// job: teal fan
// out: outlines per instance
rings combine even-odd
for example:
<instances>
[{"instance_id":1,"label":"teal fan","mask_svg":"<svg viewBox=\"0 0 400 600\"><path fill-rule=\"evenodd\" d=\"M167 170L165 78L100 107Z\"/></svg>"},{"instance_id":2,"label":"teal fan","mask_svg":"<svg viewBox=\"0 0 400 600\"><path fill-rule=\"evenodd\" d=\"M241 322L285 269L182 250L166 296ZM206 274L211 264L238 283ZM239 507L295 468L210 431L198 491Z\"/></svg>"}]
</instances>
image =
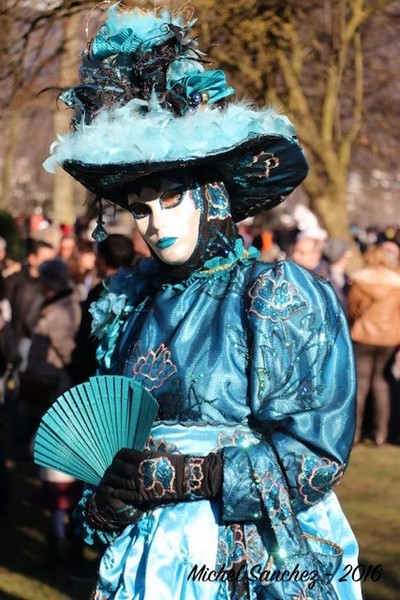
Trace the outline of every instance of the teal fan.
<instances>
[{"instance_id":1,"label":"teal fan","mask_svg":"<svg viewBox=\"0 0 400 600\"><path fill-rule=\"evenodd\" d=\"M158 409L158 404L154 398L139 382L124 376L104 375L91 377L87 382L77 385L58 397L42 418L34 443L34 460L36 464L51 468L68 474L89 484L98 485L105 471L112 461L115 454L122 448L132 448L136 450L143 450Z\"/></svg>"}]
</instances>

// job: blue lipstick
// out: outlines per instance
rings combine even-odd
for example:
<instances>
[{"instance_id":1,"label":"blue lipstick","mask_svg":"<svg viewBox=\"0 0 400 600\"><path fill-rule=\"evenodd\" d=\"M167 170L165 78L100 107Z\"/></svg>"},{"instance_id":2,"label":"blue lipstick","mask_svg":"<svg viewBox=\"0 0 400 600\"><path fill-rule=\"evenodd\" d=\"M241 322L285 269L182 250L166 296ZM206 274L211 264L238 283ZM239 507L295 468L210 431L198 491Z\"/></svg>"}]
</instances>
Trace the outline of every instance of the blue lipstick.
<instances>
[{"instance_id":1,"label":"blue lipstick","mask_svg":"<svg viewBox=\"0 0 400 600\"><path fill-rule=\"evenodd\" d=\"M164 249L169 247L173 245L176 241L179 238L175 237L164 237L157 241L156 246L160 248L160 249Z\"/></svg>"}]
</instances>

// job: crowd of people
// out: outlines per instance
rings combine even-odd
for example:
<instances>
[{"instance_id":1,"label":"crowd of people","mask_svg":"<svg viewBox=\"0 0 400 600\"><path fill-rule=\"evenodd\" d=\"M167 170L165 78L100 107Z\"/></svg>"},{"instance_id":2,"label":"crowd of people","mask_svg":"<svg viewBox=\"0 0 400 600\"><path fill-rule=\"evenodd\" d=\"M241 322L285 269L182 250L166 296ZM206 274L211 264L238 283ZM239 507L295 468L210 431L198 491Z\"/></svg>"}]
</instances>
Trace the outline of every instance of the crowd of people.
<instances>
[{"instance_id":1,"label":"crowd of people","mask_svg":"<svg viewBox=\"0 0 400 600\"><path fill-rule=\"evenodd\" d=\"M72 386L86 380L96 373L95 343L90 334L91 319L88 310L91 303L98 298L103 288L102 280L116 272L118 268L131 266L146 253L142 246L134 244L134 233L112 233L100 243L78 238L74 233L60 234L58 243L49 243L49 236L29 238L25 241L26 257L20 262L10 259L7 254L5 240L1 238L2 255L0 335L1 414L9 426L10 438L7 444L0 442L0 513L2 518L7 518L11 494L7 460L32 460L32 444L36 430L44 413L57 397ZM71 524L71 513L79 498L82 487L74 478L50 469L41 468L37 474L41 482L41 508L48 516L49 527L47 534L48 543L45 561L47 566L57 565L65 558L66 547L74 563L79 563L82 553L82 541L75 536Z\"/></svg>"},{"instance_id":2,"label":"crowd of people","mask_svg":"<svg viewBox=\"0 0 400 600\"><path fill-rule=\"evenodd\" d=\"M277 244L273 234L268 237L265 258L270 259L270 249L273 248L274 256L291 259L314 274L330 281L341 303L348 318L356 361L358 389L357 396L357 423L354 444L360 443L363 439L379 446L389 442L400 443L400 416L399 412L400 382L400 233L390 229L390 238L382 231L371 229L367 232L345 238L334 238L327 235L326 231L320 228L294 232L291 240L282 247ZM350 269L351 241L361 254L362 268Z\"/></svg>"}]
</instances>

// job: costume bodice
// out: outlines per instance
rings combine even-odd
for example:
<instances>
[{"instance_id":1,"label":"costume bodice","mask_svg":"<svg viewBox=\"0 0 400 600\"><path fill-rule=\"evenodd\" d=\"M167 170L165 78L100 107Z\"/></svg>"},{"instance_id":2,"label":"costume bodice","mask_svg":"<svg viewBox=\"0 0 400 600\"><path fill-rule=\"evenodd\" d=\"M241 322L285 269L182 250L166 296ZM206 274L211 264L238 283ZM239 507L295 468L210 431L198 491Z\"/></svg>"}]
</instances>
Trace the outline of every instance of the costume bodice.
<instances>
[{"instance_id":1,"label":"costume bodice","mask_svg":"<svg viewBox=\"0 0 400 600\"><path fill-rule=\"evenodd\" d=\"M129 323L122 337L119 352L118 371L141 382L154 395L160 406L158 418L168 420L218 422L246 422L251 412L246 401L248 385L246 375L248 360L248 328L246 308L248 296L248 276L254 265L252 260L249 264L237 263L221 277L197 278L186 287L168 285L161 288L153 297L142 304L139 310L131 315Z\"/></svg>"},{"instance_id":2,"label":"costume bodice","mask_svg":"<svg viewBox=\"0 0 400 600\"><path fill-rule=\"evenodd\" d=\"M100 338L98 353L102 372L122 373L139 381L154 395L160 405L158 419L163 421L205 423L241 423L268 436L290 428L295 436L317 439L320 433L314 422L318 412L331 416L326 427L343 427L348 433L342 437L332 436L340 447L340 453L347 454L352 431L349 422L353 417L354 374L348 358L351 345L344 315L331 286L289 261L271 264L257 260L257 254L244 249L239 238L235 248L227 257L212 259L183 282L161 282L153 261L143 263L138 269L122 271L110 281L107 295L93 312L95 330ZM345 389L351 412L338 405L333 399ZM336 381L335 372L341 367L341 381Z\"/></svg>"}]
</instances>

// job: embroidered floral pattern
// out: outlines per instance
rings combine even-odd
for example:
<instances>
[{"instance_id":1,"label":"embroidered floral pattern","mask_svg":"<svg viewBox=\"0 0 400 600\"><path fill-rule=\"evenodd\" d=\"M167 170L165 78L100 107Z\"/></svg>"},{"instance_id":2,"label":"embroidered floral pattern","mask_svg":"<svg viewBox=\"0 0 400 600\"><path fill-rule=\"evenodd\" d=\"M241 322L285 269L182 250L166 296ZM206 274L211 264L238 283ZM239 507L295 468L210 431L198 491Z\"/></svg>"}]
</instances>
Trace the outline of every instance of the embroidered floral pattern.
<instances>
[{"instance_id":1,"label":"embroidered floral pattern","mask_svg":"<svg viewBox=\"0 0 400 600\"><path fill-rule=\"evenodd\" d=\"M213 451L229 446L238 446L244 448L246 448L259 442L261 436L253 432L248 431L234 430L230 436L226 433L220 433L217 438L217 448Z\"/></svg>"},{"instance_id":2,"label":"embroidered floral pattern","mask_svg":"<svg viewBox=\"0 0 400 600\"><path fill-rule=\"evenodd\" d=\"M249 523L244 526L245 535L246 555L247 564L250 568L255 565L260 564L265 560L267 555L266 550L262 536L259 532L263 529L253 523Z\"/></svg>"},{"instance_id":3,"label":"embroidered floral pattern","mask_svg":"<svg viewBox=\"0 0 400 600\"><path fill-rule=\"evenodd\" d=\"M231 524L233 525L219 527L219 528L216 570L221 569L230 570L237 564L245 560L247 556L246 551L246 547L244 539L244 534L242 526L238 524Z\"/></svg>"},{"instance_id":4,"label":"embroidered floral pattern","mask_svg":"<svg viewBox=\"0 0 400 600\"><path fill-rule=\"evenodd\" d=\"M177 367L171 360L171 352L164 344L160 344L155 351L149 350L144 354L140 354L140 348L139 344L135 344L132 353L133 359L132 370L134 378L141 383L150 391L161 386L167 379L177 372Z\"/></svg>"},{"instance_id":5,"label":"embroidered floral pattern","mask_svg":"<svg viewBox=\"0 0 400 600\"><path fill-rule=\"evenodd\" d=\"M187 489L185 497L191 498L202 497L201 493L199 495L199 490L201 491L201 488L204 477L203 470L204 458L200 457L191 457L186 460L185 466L185 477Z\"/></svg>"},{"instance_id":6,"label":"embroidered floral pattern","mask_svg":"<svg viewBox=\"0 0 400 600\"><path fill-rule=\"evenodd\" d=\"M163 439L157 439L150 435L146 443L145 450L150 452L171 453L175 453L180 454L176 445L167 441Z\"/></svg>"},{"instance_id":7,"label":"embroidered floral pattern","mask_svg":"<svg viewBox=\"0 0 400 600\"><path fill-rule=\"evenodd\" d=\"M89 309L92 316L92 334L99 339L96 355L102 373L115 369L117 343L122 329L133 310L140 311L143 307L138 299L146 299L146 291L150 289L155 276L155 261L151 259L144 259L135 266L127 269L122 268L112 277L104 282L104 292L98 301L93 303Z\"/></svg>"},{"instance_id":8,"label":"embroidered floral pattern","mask_svg":"<svg viewBox=\"0 0 400 600\"><path fill-rule=\"evenodd\" d=\"M269 177L271 169L277 168L279 166L280 162L279 158L271 154L261 150L258 154L253 155L253 161L252 159L253 164L259 163L263 163L265 168L264 172L260 172L256 175L259 177Z\"/></svg>"},{"instance_id":9,"label":"embroidered floral pattern","mask_svg":"<svg viewBox=\"0 0 400 600\"><path fill-rule=\"evenodd\" d=\"M345 464L340 464L325 457L307 456L303 456L302 461L301 470L298 477L300 495L303 497L305 503L310 505L314 504L320 500L335 486L339 483L344 473L346 466Z\"/></svg>"},{"instance_id":10,"label":"embroidered floral pattern","mask_svg":"<svg viewBox=\"0 0 400 600\"><path fill-rule=\"evenodd\" d=\"M284 279L282 270L278 268L276 277L270 277L267 273L261 274L249 291L249 295L252 300L249 312L254 314L261 319L268 319L273 322L283 321L289 319L291 315L305 307L306 303L299 293L298 288Z\"/></svg>"},{"instance_id":11,"label":"embroidered floral pattern","mask_svg":"<svg viewBox=\"0 0 400 600\"><path fill-rule=\"evenodd\" d=\"M140 481L147 492L151 491L156 498L162 498L168 493L173 493L177 491L174 486L175 482L175 470L169 459L166 457L156 457L158 458L145 459L140 463L138 472Z\"/></svg>"},{"instance_id":12,"label":"embroidered floral pattern","mask_svg":"<svg viewBox=\"0 0 400 600\"><path fill-rule=\"evenodd\" d=\"M253 481L254 481L266 507L273 527L278 527L284 522L292 516L292 512L288 492L285 486L276 478L272 472L268 471L262 475L262 476L256 473L253 474Z\"/></svg>"},{"instance_id":13,"label":"embroidered floral pattern","mask_svg":"<svg viewBox=\"0 0 400 600\"><path fill-rule=\"evenodd\" d=\"M204 187L207 200L208 210L208 220L215 219L224 219L230 216L230 209L227 192L223 183L211 183Z\"/></svg>"}]
</instances>

